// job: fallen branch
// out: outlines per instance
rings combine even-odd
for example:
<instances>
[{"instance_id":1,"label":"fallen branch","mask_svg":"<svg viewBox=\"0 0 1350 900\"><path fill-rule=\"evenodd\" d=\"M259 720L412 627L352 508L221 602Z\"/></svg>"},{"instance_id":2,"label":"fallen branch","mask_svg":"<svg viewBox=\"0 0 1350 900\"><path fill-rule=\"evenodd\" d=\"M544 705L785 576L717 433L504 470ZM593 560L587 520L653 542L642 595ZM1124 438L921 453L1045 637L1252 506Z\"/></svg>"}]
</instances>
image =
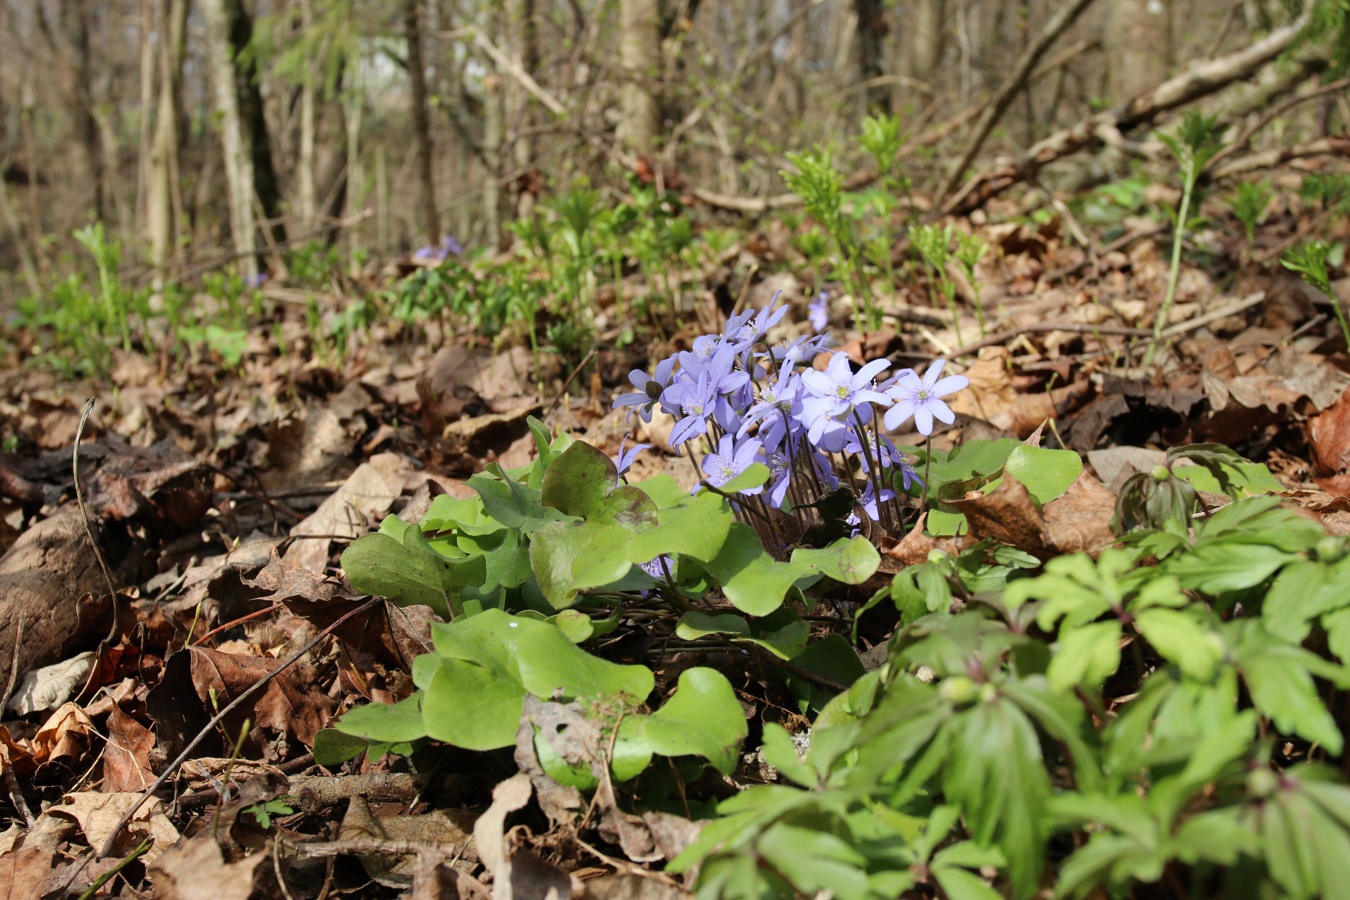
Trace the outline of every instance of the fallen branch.
<instances>
[{"instance_id":1,"label":"fallen branch","mask_svg":"<svg viewBox=\"0 0 1350 900\"><path fill-rule=\"evenodd\" d=\"M937 206L958 184L994 127L1012 103L1017 94L1029 83L1029 79L1039 60L1054 42L1077 18L1093 0L1070 0L1044 27L1034 43L1026 48L1010 75L983 110L960 158L936 194Z\"/></svg>"},{"instance_id":2,"label":"fallen branch","mask_svg":"<svg viewBox=\"0 0 1350 900\"><path fill-rule=\"evenodd\" d=\"M1012 186L1032 176L1047 165L1071 154L1118 140L1127 132L1149 123L1162 114L1209 95L1253 72L1276 57L1291 45L1307 22L1306 15L1237 52L1195 64L1187 71L1137 95L1111 110L1095 114L1036 143L1014 160L995 164L973 178L947 200L942 209L943 214L962 214L980 207Z\"/></svg>"}]
</instances>

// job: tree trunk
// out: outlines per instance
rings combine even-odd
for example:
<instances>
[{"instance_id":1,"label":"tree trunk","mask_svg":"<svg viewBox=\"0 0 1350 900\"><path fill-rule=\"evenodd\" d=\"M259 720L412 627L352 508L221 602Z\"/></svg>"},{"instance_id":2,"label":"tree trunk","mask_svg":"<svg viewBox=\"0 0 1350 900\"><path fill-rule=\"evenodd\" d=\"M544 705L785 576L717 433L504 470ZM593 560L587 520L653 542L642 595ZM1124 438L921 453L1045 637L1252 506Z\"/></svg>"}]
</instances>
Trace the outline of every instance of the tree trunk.
<instances>
[{"instance_id":1,"label":"tree trunk","mask_svg":"<svg viewBox=\"0 0 1350 900\"><path fill-rule=\"evenodd\" d=\"M925 82L930 82L941 59L946 36L944 25L946 0L912 0L908 5L909 17L909 48L907 75Z\"/></svg>"},{"instance_id":2,"label":"tree trunk","mask_svg":"<svg viewBox=\"0 0 1350 900\"><path fill-rule=\"evenodd\" d=\"M865 91L867 111L873 114L881 113L890 114L891 91L889 85L878 83L885 75L884 54L885 39L889 29L883 0L854 0L854 8L858 21L858 55L860 76L868 86Z\"/></svg>"},{"instance_id":3,"label":"tree trunk","mask_svg":"<svg viewBox=\"0 0 1350 900\"><path fill-rule=\"evenodd\" d=\"M659 10L657 0L620 0L620 64L624 79L621 91L621 118L617 133L618 141L640 154L651 155L661 132L660 102L655 88L659 78L661 55Z\"/></svg>"},{"instance_id":4,"label":"tree trunk","mask_svg":"<svg viewBox=\"0 0 1350 900\"><path fill-rule=\"evenodd\" d=\"M176 179L179 141L178 118L182 68L185 46L188 0L169 0L168 10L161 31L158 94L152 143L149 156L147 194L147 236L150 242L155 288L161 288L167 276L167 264L176 241L176 229L183 227L181 222L175 223L173 196Z\"/></svg>"},{"instance_id":5,"label":"tree trunk","mask_svg":"<svg viewBox=\"0 0 1350 900\"><path fill-rule=\"evenodd\" d=\"M519 219L526 219L532 214L535 200L531 170L535 159L535 137L529 132L534 123L528 91L516 85L511 92L511 111L509 116L515 127L512 158L517 176L515 180L519 187L516 214ZM536 19L536 0L514 0L511 16L512 41L523 72L533 77L537 74L540 62Z\"/></svg>"},{"instance_id":6,"label":"tree trunk","mask_svg":"<svg viewBox=\"0 0 1350 900\"><path fill-rule=\"evenodd\" d=\"M208 50L209 67L220 128L223 166L226 176L231 235L234 249L239 257L238 266L247 279L257 277L257 264L254 218L252 200L254 185L253 157L246 149L236 88L236 69L229 32L230 26L226 5L233 0L201 0Z\"/></svg>"},{"instance_id":7,"label":"tree trunk","mask_svg":"<svg viewBox=\"0 0 1350 900\"><path fill-rule=\"evenodd\" d=\"M241 138L250 157L253 175L252 185L262 211L268 220L268 229L272 241L279 245L286 242L286 230L281 219L281 194L272 156L257 68L252 54L245 52L252 39L253 23L241 0L208 0L212 4L221 5L227 18L228 38L240 126Z\"/></svg>"},{"instance_id":8,"label":"tree trunk","mask_svg":"<svg viewBox=\"0 0 1350 900\"><path fill-rule=\"evenodd\" d=\"M300 85L300 121L299 147L297 163L297 209L303 234L309 236L313 229L317 204L315 184L315 90L314 81L318 76L312 64L305 72ZM301 27L307 34L313 23L312 0L300 0Z\"/></svg>"},{"instance_id":9,"label":"tree trunk","mask_svg":"<svg viewBox=\"0 0 1350 900\"><path fill-rule=\"evenodd\" d=\"M1113 105L1119 104L1165 79L1170 73L1171 28L1169 10L1170 0L1113 0L1106 18L1103 41L1107 59L1109 102Z\"/></svg>"},{"instance_id":10,"label":"tree trunk","mask_svg":"<svg viewBox=\"0 0 1350 900\"><path fill-rule=\"evenodd\" d=\"M419 209L423 234L430 245L439 244L441 237L433 172L433 150L427 101L426 72L422 54L419 15L420 0L403 0L403 25L407 48L408 75L410 79L412 115L418 175L420 183Z\"/></svg>"},{"instance_id":11,"label":"tree trunk","mask_svg":"<svg viewBox=\"0 0 1350 900\"><path fill-rule=\"evenodd\" d=\"M70 48L69 63L72 72L71 107L77 139L84 151L93 181L92 209L95 220L100 221L105 218L105 180L106 162L98 123L94 113L91 63L90 18L94 11L93 4L80 0L66 0L59 5L61 27Z\"/></svg>"}]
</instances>

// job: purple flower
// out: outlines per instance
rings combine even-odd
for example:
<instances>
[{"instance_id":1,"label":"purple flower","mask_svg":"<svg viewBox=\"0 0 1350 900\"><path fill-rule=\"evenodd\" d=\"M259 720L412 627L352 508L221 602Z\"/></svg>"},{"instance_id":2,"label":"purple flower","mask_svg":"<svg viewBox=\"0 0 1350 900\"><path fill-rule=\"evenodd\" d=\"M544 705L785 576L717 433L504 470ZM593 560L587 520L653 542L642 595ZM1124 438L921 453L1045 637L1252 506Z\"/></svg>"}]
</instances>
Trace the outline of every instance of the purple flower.
<instances>
[{"instance_id":1,"label":"purple flower","mask_svg":"<svg viewBox=\"0 0 1350 900\"><path fill-rule=\"evenodd\" d=\"M790 457L785 453L780 451L768 453L766 463L770 470L770 476L767 495L771 506L777 509L782 509L786 493L790 483L792 472Z\"/></svg>"},{"instance_id":2,"label":"purple flower","mask_svg":"<svg viewBox=\"0 0 1350 900\"><path fill-rule=\"evenodd\" d=\"M257 289L262 287L269 279L269 274L265 271L260 271L254 275L245 277L244 282L245 286L252 289Z\"/></svg>"},{"instance_id":3,"label":"purple flower","mask_svg":"<svg viewBox=\"0 0 1350 900\"><path fill-rule=\"evenodd\" d=\"M901 457L898 467L901 475L902 483L902 489L907 492L910 490L911 486L917 484L921 490L925 487L924 482L920 478L914 468L906 461Z\"/></svg>"},{"instance_id":4,"label":"purple flower","mask_svg":"<svg viewBox=\"0 0 1350 900\"><path fill-rule=\"evenodd\" d=\"M637 456L642 450L649 449L652 445L645 443L636 443L625 451L624 444L631 435L627 433L621 441L618 454L614 459L617 468L616 485L622 482L623 477L631 467Z\"/></svg>"},{"instance_id":5,"label":"purple flower","mask_svg":"<svg viewBox=\"0 0 1350 900\"><path fill-rule=\"evenodd\" d=\"M447 235L443 239L439 249L441 253L441 259L444 259L446 255L453 255L457 256L463 253L463 246L453 235Z\"/></svg>"},{"instance_id":6,"label":"purple flower","mask_svg":"<svg viewBox=\"0 0 1350 900\"><path fill-rule=\"evenodd\" d=\"M874 521L878 521L880 517L875 487L869 482L859 502L866 513ZM881 502L888 502L894 499L896 495L890 488L882 487L880 497Z\"/></svg>"},{"instance_id":7,"label":"purple flower","mask_svg":"<svg viewBox=\"0 0 1350 900\"><path fill-rule=\"evenodd\" d=\"M921 380L917 374L911 372L901 375L889 389L888 393L895 403L885 414L884 422L887 429L894 431L912 416L917 430L924 436L932 435L934 418L950 425L955 419L955 413L940 399L968 386L970 380L965 376L959 375L938 379L946 360L939 359L930 367Z\"/></svg>"},{"instance_id":8,"label":"purple flower","mask_svg":"<svg viewBox=\"0 0 1350 900\"><path fill-rule=\"evenodd\" d=\"M739 432L743 434L756 423L761 423L758 434L768 452L776 450L788 434L792 417L800 410L801 378L792 371L792 364L785 364L779 370L777 378L760 389L759 398L746 412Z\"/></svg>"},{"instance_id":9,"label":"purple flower","mask_svg":"<svg viewBox=\"0 0 1350 900\"><path fill-rule=\"evenodd\" d=\"M684 379L667 388L661 396L662 407L678 417L670 437L671 446L677 447L690 439L707 432L707 419L714 415L718 392L718 383L714 380L711 372L705 369L693 380Z\"/></svg>"},{"instance_id":10,"label":"purple flower","mask_svg":"<svg viewBox=\"0 0 1350 900\"><path fill-rule=\"evenodd\" d=\"M638 564L642 570L655 579L665 579L667 572L674 574L675 569L675 561L672 557L663 554L648 562Z\"/></svg>"},{"instance_id":11,"label":"purple flower","mask_svg":"<svg viewBox=\"0 0 1350 900\"><path fill-rule=\"evenodd\" d=\"M786 304L778 306L782 290L775 293L769 304L757 312L751 320L740 325L736 332L731 332L731 322L729 321L726 336L728 341L739 349L749 349L766 335L770 329L782 319L788 310Z\"/></svg>"},{"instance_id":12,"label":"purple flower","mask_svg":"<svg viewBox=\"0 0 1350 900\"><path fill-rule=\"evenodd\" d=\"M905 466L904 456L887 437L875 434L869 427L867 431L868 443L865 449L856 431L850 431L843 451L859 456L862 473L870 474L872 461L877 461L884 470L895 465Z\"/></svg>"},{"instance_id":13,"label":"purple flower","mask_svg":"<svg viewBox=\"0 0 1350 900\"><path fill-rule=\"evenodd\" d=\"M818 353L825 349L828 342L828 335L802 335L789 344L780 344L770 349L770 356L780 364L787 364L796 365L812 361Z\"/></svg>"},{"instance_id":14,"label":"purple flower","mask_svg":"<svg viewBox=\"0 0 1350 900\"><path fill-rule=\"evenodd\" d=\"M890 398L872 388L873 377L891 365L888 360L880 359L867 363L856 374L851 371L847 355L843 353L835 353L824 371L809 370L802 374L802 382L807 394L798 417L808 429L808 439L816 446L833 451L841 449L846 436L848 418L856 408L865 417L871 413L866 404L874 403L890 405Z\"/></svg>"},{"instance_id":15,"label":"purple flower","mask_svg":"<svg viewBox=\"0 0 1350 900\"><path fill-rule=\"evenodd\" d=\"M827 291L822 290L816 298L808 304L808 319L813 330L818 334L826 330L829 324L829 310L828 306L829 296Z\"/></svg>"},{"instance_id":16,"label":"purple flower","mask_svg":"<svg viewBox=\"0 0 1350 900\"><path fill-rule=\"evenodd\" d=\"M658 363L653 377L641 370L632 370L629 375L630 382L638 392L623 394L614 400L612 408L617 409L624 406L638 408L641 417L646 423L651 421L653 406L661 399L663 392L670 386L672 370L677 357L672 356ZM632 410L628 414L631 419Z\"/></svg>"},{"instance_id":17,"label":"purple flower","mask_svg":"<svg viewBox=\"0 0 1350 900\"><path fill-rule=\"evenodd\" d=\"M762 453L762 443L756 438L746 438L738 441L731 435L723 435L719 440L716 452L707 454L701 462L708 484L719 488L744 472ZM750 495L761 493L764 486L742 489L739 493Z\"/></svg>"}]
</instances>

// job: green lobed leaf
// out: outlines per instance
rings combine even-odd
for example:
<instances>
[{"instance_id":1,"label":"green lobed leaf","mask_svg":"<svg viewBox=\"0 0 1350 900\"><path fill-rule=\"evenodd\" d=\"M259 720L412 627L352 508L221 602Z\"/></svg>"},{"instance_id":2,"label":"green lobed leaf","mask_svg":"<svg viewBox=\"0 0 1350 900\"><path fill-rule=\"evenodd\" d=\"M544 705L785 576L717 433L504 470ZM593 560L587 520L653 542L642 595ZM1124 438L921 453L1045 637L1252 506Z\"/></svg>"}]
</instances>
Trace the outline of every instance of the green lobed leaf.
<instances>
[{"instance_id":1,"label":"green lobed leaf","mask_svg":"<svg viewBox=\"0 0 1350 900\"><path fill-rule=\"evenodd\" d=\"M1154 607L1137 612L1134 619L1135 627L1163 657L1179 667L1185 675L1198 681L1208 681L1217 665L1225 656L1226 646L1218 634L1207 629L1190 612Z\"/></svg>"},{"instance_id":2,"label":"green lobed leaf","mask_svg":"<svg viewBox=\"0 0 1350 900\"><path fill-rule=\"evenodd\" d=\"M655 524L634 535L628 543L628 558L635 563L645 563L663 554L685 556L704 562L712 561L725 546L735 516L724 499L710 492L702 492L692 497L684 493L682 504L657 510Z\"/></svg>"},{"instance_id":3,"label":"green lobed leaf","mask_svg":"<svg viewBox=\"0 0 1350 900\"><path fill-rule=\"evenodd\" d=\"M824 548L817 549L800 547L793 550L790 564L808 566L817 570L828 577L845 584L862 584L876 571L880 564L880 555L876 547L867 539L860 535L856 537L838 540Z\"/></svg>"},{"instance_id":4,"label":"green lobed leaf","mask_svg":"<svg viewBox=\"0 0 1350 900\"><path fill-rule=\"evenodd\" d=\"M445 558L428 547L419 529L409 527L404 534L405 540L415 544L411 548L388 534L372 533L357 539L342 553L342 566L353 586L361 592L389 598L402 605L415 603L430 606L440 617L448 619L462 589L469 586L482 584L486 576L486 567L482 557L471 557L458 561Z\"/></svg>"},{"instance_id":5,"label":"green lobed leaf","mask_svg":"<svg viewBox=\"0 0 1350 900\"><path fill-rule=\"evenodd\" d=\"M474 616L432 627L438 657L418 678L424 680L431 673L422 710L428 736L468 749L485 750L513 745L526 693L545 699L601 698L624 697L631 706L643 701L655 683L651 672L647 667L619 665L596 657L575 646L557 626L491 609Z\"/></svg>"},{"instance_id":6,"label":"green lobed leaf","mask_svg":"<svg viewBox=\"0 0 1350 900\"><path fill-rule=\"evenodd\" d=\"M1021 483L1038 503L1043 505L1063 495L1083 471L1083 462L1077 452L1071 450L1038 448L1019 443L1009 454L1004 463L1004 471Z\"/></svg>"},{"instance_id":7,"label":"green lobed leaf","mask_svg":"<svg viewBox=\"0 0 1350 900\"><path fill-rule=\"evenodd\" d=\"M1093 690L1100 689L1105 680L1116 672L1120 664L1120 642L1122 631L1120 621L1105 621L1085 625L1066 631L1061 629L1059 642L1047 671L1050 687L1057 691L1070 691L1080 686Z\"/></svg>"},{"instance_id":8,"label":"green lobed leaf","mask_svg":"<svg viewBox=\"0 0 1350 900\"><path fill-rule=\"evenodd\" d=\"M1332 756L1338 756L1343 746L1343 735L1319 695L1310 670L1313 663L1322 661L1307 651L1278 641L1255 628L1248 628L1234 652L1235 662L1258 710L1273 722L1282 733L1298 735L1308 740L1320 743Z\"/></svg>"},{"instance_id":9,"label":"green lobed leaf","mask_svg":"<svg viewBox=\"0 0 1350 900\"><path fill-rule=\"evenodd\" d=\"M393 704L375 703L353 708L341 716L331 726L341 733L366 740L396 743L415 740L428 735L422 712L424 695L419 691L406 699Z\"/></svg>"},{"instance_id":10,"label":"green lobed leaf","mask_svg":"<svg viewBox=\"0 0 1350 900\"><path fill-rule=\"evenodd\" d=\"M555 508L568 515L592 521L618 525L633 532L655 523L656 506L649 496L636 488L618 484L617 470L613 461L599 449L585 442L577 441L560 454L551 464L543 477L541 499L542 506Z\"/></svg>"},{"instance_id":11,"label":"green lobed leaf","mask_svg":"<svg viewBox=\"0 0 1350 900\"><path fill-rule=\"evenodd\" d=\"M534 531L529 549L529 557L535 577L544 596L555 609L563 609L573 604L579 590L606 586L621 579L631 567L628 551L629 532L619 526L597 522L553 522Z\"/></svg>"},{"instance_id":12,"label":"green lobed leaf","mask_svg":"<svg viewBox=\"0 0 1350 900\"><path fill-rule=\"evenodd\" d=\"M703 667L694 667L681 672L675 692L658 711L649 715L629 715L620 722L614 758L639 756L643 752L671 757L689 755L703 757L725 775L735 768L740 747L748 734L748 728L743 711L729 682L719 671ZM638 773L615 771L616 777L624 781Z\"/></svg>"}]
</instances>

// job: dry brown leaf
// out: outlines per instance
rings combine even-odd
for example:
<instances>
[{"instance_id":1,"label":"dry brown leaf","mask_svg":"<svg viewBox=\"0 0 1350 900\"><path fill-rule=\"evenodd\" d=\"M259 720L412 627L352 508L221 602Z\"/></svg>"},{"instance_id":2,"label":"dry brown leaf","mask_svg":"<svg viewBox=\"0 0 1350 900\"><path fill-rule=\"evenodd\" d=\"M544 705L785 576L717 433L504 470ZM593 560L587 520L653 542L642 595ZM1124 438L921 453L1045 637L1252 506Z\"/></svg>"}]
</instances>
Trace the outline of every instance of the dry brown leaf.
<instances>
[{"instance_id":1,"label":"dry brown leaf","mask_svg":"<svg viewBox=\"0 0 1350 900\"><path fill-rule=\"evenodd\" d=\"M988 494L972 491L964 499L947 501L966 516L971 537L976 540L990 538L1040 557L1046 556L1049 546L1043 514L1025 487L1015 479L1005 476L997 488Z\"/></svg>"},{"instance_id":2,"label":"dry brown leaf","mask_svg":"<svg viewBox=\"0 0 1350 900\"><path fill-rule=\"evenodd\" d=\"M55 855L52 850L44 847L26 847L0 855L0 900L30 900L43 896L43 885L52 870Z\"/></svg>"},{"instance_id":3,"label":"dry brown leaf","mask_svg":"<svg viewBox=\"0 0 1350 900\"><path fill-rule=\"evenodd\" d=\"M328 497L315 512L292 528L291 534L298 537L282 557L290 564L321 574L327 567L333 538L354 540L383 518L402 491L405 479L412 467L399 455L386 453L377 455L361 465L336 492Z\"/></svg>"},{"instance_id":4,"label":"dry brown leaf","mask_svg":"<svg viewBox=\"0 0 1350 900\"><path fill-rule=\"evenodd\" d=\"M186 650L190 655L192 677L198 696L203 703L214 703L223 706L262 679L271 676L267 686L253 700L251 713L245 709L236 710L242 723L243 717L252 719L256 727L293 735L306 746L312 746L314 735L326 725L334 710L334 701L313 687L315 675L313 668L305 664L297 664L278 672L283 662L268 658L223 653L209 648L191 647ZM228 723L226 731L233 731Z\"/></svg>"},{"instance_id":5,"label":"dry brown leaf","mask_svg":"<svg viewBox=\"0 0 1350 900\"><path fill-rule=\"evenodd\" d=\"M894 559L904 566L917 565L926 561L932 550L939 549L952 555L957 555L974 541L969 534L952 537L932 537L924 533L927 513L925 510L919 517L909 531L897 544L883 551L885 555Z\"/></svg>"},{"instance_id":6,"label":"dry brown leaf","mask_svg":"<svg viewBox=\"0 0 1350 900\"><path fill-rule=\"evenodd\" d=\"M660 879L656 872L646 876L635 873L618 873L587 881L583 890L580 894L578 900L678 900L692 895Z\"/></svg>"},{"instance_id":7,"label":"dry brown leaf","mask_svg":"<svg viewBox=\"0 0 1350 900\"><path fill-rule=\"evenodd\" d=\"M75 702L68 702L55 711L38 730L30 742L33 756L42 764L61 758L80 759L88 749L95 729L87 714Z\"/></svg>"},{"instance_id":8,"label":"dry brown leaf","mask_svg":"<svg viewBox=\"0 0 1350 900\"><path fill-rule=\"evenodd\" d=\"M1046 504L1043 511L1046 531L1052 546L1061 553L1087 552L1095 556L1102 549L1114 543L1117 539L1108 526L1115 507L1116 496L1085 469L1064 494Z\"/></svg>"},{"instance_id":9,"label":"dry brown leaf","mask_svg":"<svg viewBox=\"0 0 1350 900\"><path fill-rule=\"evenodd\" d=\"M1009 350L1004 346L983 347L974 363L964 373L970 380L969 390L961 391L948 401L954 412L984 420L1005 431L1012 430L1016 419L1014 408L1018 398L1008 367ZM1036 422L1048 417L1040 416Z\"/></svg>"},{"instance_id":10,"label":"dry brown leaf","mask_svg":"<svg viewBox=\"0 0 1350 900\"><path fill-rule=\"evenodd\" d=\"M1350 390L1346 390L1331 407L1310 419L1308 427L1313 460L1321 475L1333 475L1344 472L1350 467ZM1344 485L1337 483L1337 491L1323 485L1324 490L1344 495Z\"/></svg>"},{"instance_id":11,"label":"dry brown leaf","mask_svg":"<svg viewBox=\"0 0 1350 900\"><path fill-rule=\"evenodd\" d=\"M103 759L103 790L113 793L127 791L143 791L153 783L156 777L149 760L149 755L155 744L154 734L133 717L125 713L120 706L113 705L107 720L109 741Z\"/></svg>"},{"instance_id":12,"label":"dry brown leaf","mask_svg":"<svg viewBox=\"0 0 1350 900\"><path fill-rule=\"evenodd\" d=\"M248 900L254 894L254 871L269 859L266 854L252 854L233 864L225 862L221 849L209 836L203 835L166 851L150 868L148 875L156 900Z\"/></svg>"},{"instance_id":13,"label":"dry brown leaf","mask_svg":"<svg viewBox=\"0 0 1350 900\"><path fill-rule=\"evenodd\" d=\"M60 802L48 808L42 816L73 819L80 827L91 847L98 849L106 845L121 817L143 798L140 792L109 793L89 791L66 795ZM140 806L129 823L118 833L113 855L125 856L143 841L149 839L152 843L144 858L148 862L153 862L180 839L180 834L165 814L162 803L156 798L151 798Z\"/></svg>"}]
</instances>

